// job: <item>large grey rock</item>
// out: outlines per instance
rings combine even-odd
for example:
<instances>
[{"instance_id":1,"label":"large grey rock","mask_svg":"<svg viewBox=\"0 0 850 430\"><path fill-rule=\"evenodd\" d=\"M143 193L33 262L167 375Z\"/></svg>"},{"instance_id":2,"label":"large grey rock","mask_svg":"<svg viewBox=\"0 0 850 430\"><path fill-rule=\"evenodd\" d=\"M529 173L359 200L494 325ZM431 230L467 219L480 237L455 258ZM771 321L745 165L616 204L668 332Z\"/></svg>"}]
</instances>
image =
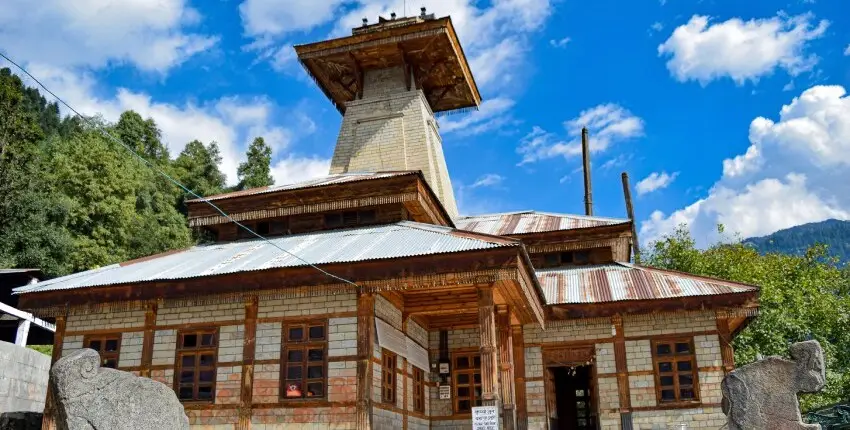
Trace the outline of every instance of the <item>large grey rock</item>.
<instances>
[{"instance_id":1,"label":"large grey rock","mask_svg":"<svg viewBox=\"0 0 850 430\"><path fill-rule=\"evenodd\" d=\"M723 397L722 404L723 412L728 416L728 430L776 430L821 429L820 425L802 423L797 393L810 393L820 391L825 385L825 366L822 348L816 340L791 344L790 353L793 361L773 356L741 367L729 373L722 382L721 386Z\"/></svg>"},{"instance_id":2,"label":"large grey rock","mask_svg":"<svg viewBox=\"0 0 850 430\"><path fill-rule=\"evenodd\" d=\"M127 372L101 367L98 353L90 349L81 349L57 361L51 370L51 386L54 391L57 405L57 430L148 430L189 429L188 419L174 392L165 385L147 378L139 377Z\"/></svg>"}]
</instances>

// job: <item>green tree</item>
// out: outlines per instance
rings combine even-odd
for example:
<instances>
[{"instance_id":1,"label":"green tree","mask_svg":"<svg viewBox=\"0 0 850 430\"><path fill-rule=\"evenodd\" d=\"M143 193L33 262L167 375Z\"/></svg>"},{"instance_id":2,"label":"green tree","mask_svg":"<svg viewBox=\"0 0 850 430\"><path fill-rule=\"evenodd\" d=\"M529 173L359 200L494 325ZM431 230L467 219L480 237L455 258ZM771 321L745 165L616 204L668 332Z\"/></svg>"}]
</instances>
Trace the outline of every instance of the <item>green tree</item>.
<instances>
[{"instance_id":1,"label":"green tree","mask_svg":"<svg viewBox=\"0 0 850 430\"><path fill-rule=\"evenodd\" d=\"M271 166L271 149L264 141L263 137L256 137L248 148L246 161L242 163L238 166L238 172L239 183L237 187L239 190L272 185L274 182L270 174Z\"/></svg>"},{"instance_id":2,"label":"green tree","mask_svg":"<svg viewBox=\"0 0 850 430\"><path fill-rule=\"evenodd\" d=\"M697 249L686 228L682 225L676 232L652 244L646 260L648 265L760 286L760 315L738 335L734 342L736 364L741 365L757 360L757 356L780 355L787 356L788 344L812 338L819 341L824 349L827 366L827 385L822 393L802 397L802 407L807 410L850 399L850 324L850 270L836 269L823 246L813 247L803 256L772 254L761 255L751 247L737 241L716 244L704 250Z\"/></svg>"},{"instance_id":3,"label":"green tree","mask_svg":"<svg viewBox=\"0 0 850 430\"><path fill-rule=\"evenodd\" d=\"M161 140L161 133L152 118L145 120L139 114L134 111L130 110L122 113L118 121L114 126L114 130L117 135L124 143L149 160L154 161L160 164L166 164L169 160L169 154L167 149Z\"/></svg>"},{"instance_id":4,"label":"green tree","mask_svg":"<svg viewBox=\"0 0 850 430\"><path fill-rule=\"evenodd\" d=\"M221 193L225 188L225 176L221 171L219 166L222 160L217 143L213 142L206 146L197 139L189 142L174 162L175 175L183 184L196 193L202 196L208 196Z\"/></svg>"}]
</instances>

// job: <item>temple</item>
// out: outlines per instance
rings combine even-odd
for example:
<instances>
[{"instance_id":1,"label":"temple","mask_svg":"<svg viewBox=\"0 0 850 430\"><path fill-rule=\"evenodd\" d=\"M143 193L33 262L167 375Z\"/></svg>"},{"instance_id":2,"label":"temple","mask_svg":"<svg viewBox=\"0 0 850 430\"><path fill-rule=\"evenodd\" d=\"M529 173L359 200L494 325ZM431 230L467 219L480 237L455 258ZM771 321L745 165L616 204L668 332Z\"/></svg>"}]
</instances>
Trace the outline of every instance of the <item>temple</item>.
<instances>
[{"instance_id":1,"label":"temple","mask_svg":"<svg viewBox=\"0 0 850 430\"><path fill-rule=\"evenodd\" d=\"M474 407L495 407L503 429L655 429L684 423L689 429L722 427L720 380L734 367L731 341L758 313L758 287L632 264L634 220L533 211L459 217L435 113L477 107L481 99L449 17L419 16L384 20L354 29L351 36L295 47L300 62L343 116L329 175L304 182L251 189L207 198L235 219L267 239L258 239L200 200L187 201L189 224L216 239L212 242L17 288L19 307L56 322L53 360L82 347L97 350L105 365L149 377L174 388L195 429L469 429ZM54 411L48 399L44 428L51 428Z\"/></svg>"}]
</instances>

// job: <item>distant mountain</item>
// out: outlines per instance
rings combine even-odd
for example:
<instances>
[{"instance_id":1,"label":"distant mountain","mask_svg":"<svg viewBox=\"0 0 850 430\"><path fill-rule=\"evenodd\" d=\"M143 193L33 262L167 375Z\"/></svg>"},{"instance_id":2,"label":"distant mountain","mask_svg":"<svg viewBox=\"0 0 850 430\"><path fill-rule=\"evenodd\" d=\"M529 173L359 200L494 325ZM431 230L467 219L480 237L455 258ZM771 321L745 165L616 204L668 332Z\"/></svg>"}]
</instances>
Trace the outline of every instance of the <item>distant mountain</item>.
<instances>
[{"instance_id":1,"label":"distant mountain","mask_svg":"<svg viewBox=\"0 0 850 430\"><path fill-rule=\"evenodd\" d=\"M767 236L745 239L744 243L750 244L761 253L779 253L797 255L803 255L809 247L818 243L828 245L828 253L841 259L840 265L850 262L850 221L843 221L832 219L820 222L805 224L778 231Z\"/></svg>"}]
</instances>

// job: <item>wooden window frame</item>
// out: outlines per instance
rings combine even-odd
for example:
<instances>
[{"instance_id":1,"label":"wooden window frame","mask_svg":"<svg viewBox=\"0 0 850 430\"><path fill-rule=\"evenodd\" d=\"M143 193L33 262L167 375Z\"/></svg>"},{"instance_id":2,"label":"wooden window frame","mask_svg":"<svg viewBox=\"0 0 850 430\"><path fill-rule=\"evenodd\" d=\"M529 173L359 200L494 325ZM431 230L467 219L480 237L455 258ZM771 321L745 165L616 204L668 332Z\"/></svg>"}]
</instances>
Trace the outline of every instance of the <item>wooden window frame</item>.
<instances>
[{"instance_id":1,"label":"wooden window frame","mask_svg":"<svg viewBox=\"0 0 850 430\"><path fill-rule=\"evenodd\" d=\"M481 386L481 359L480 352L477 351L473 352L454 352L451 356L451 382L453 398L453 412L456 414L464 414L471 413L471 407L481 406L481 399L478 398L475 392L475 386ZM466 357L470 365L466 368L460 369L458 365L458 358ZM460 410L460 401L469 400L469 410ZM459 391L461 387L465 387L469 389L469 396L459 396ZM468 375L468 383L458 384L459 375ZM478 384L475 378L476 373L478 376ZM478 365L475 364L477 358Z\"/></svg>"},{"instance_id":2,"label":"wooden window frame","mask_svg":"<svg viewBox=\"0 0 850 430\"><path fill-rule=\"evenodd\" d=\"M185 403L199 403L203 404L214 403L216 395L217 372L220 335L219 327L204 327L178 330L177 334L175 356L174 390L180 402ZM184 388L190 384L182 382L182 375L184 368L184 357L194 356L194 363L191 368L193 373L192 392L192 398L180 398L180 388ZM184 337L192 335L197 336L195 346L187 347L183 345ZM209 398L200 399L199 393L202 386L209 386L211 391ZM200 381L201 372L213 371L212 380L208 383ZM212 363L204 366L201 362L201 356L212 356ZM212 344L208 345L203 344L204 335L213 335Z\"/></svg>"},{"instance_id":3,"label":"wooden window frame","mask_svg":"<svg viewBox=\"0 0 850 430\"><path fill-rule=\"evenodd\" d=\"M299 322L286 323L282 324L281 342L280 399L285 402L295 402L309 400L322 400L327 398L328 384L328 320L311 320ZM300 387L298 387L299 396L288 396L288 383L300 381ZM309 395L308 385L321 383L322 395ZM310 361L309 350L320 350L322 354L321 364L317 361ZM324 335L320 338L310 338L310 328L321 327ZM296 329L301 327L303 335L301 339L290 339L290 329ZM322 377L309 377L309 367L321 367ZM289 378L288 368L297 368L299 365L301 369L299 378ZM289 361L290 351L301 351L301 360Z\"/></svg>"},{"instance_id":4,"label":"wooden window frame","mask_svg":"<svg viewBox=\"0 0 850 430\"><path fill-rule=\"evenodd\" d=\"M651 349L653 360L653 372L655 380L655 387L657 402L659 406L700 404L699 376L693 339L692 337L674 337L670 338L653 339L651 343ZM681 399L680 376L691 374L692 381L690 387L693 392L693 399ZM670 385L661 386L661 378L670 375L673 379L673 388L674 400L662 400L662 391L669 390ZM658 354L658 345L670 345L670 354ZM688 344L688 353L677 353L676 344ZM662 372L659 364L667 362L673 363L670 371ZM690 370L679 370L679 362L690 362ZM684 389L689 388L686 383Z\"/></svg>"},{"instance_id":5,"label":"wooden window frame","mask_svg":"<svg viewBox=\"0 0 850 430\"><path fill-rule=\"evenodd\" d=\"M110 333L84 336L83 344L84 348L93 349L98 352L101 359L100 363L101 367L108 368L118 369L120 361L120 354L122 335L119 331L119 333ZM106 351L105 349L108 340L117 340L117 345L115 351ZM99 347L97 348L93 348L89 345L95 341L100 342ZM115 366L111 367L107 365L108 361L114 359Z\"/></svg>"},{"instance_id":6,"label":"wooden window frame","mask_svg":"<svg viewBox=\"0 0 850 430\"><path fill-rule=\"evenodd\" d=\"M395 405L397 400L397 390L398 372L397 368L398 362L398 358L397 354L382 348L381 352L382 356L381 360L382 364L381 395L382 403L393 405Z\"/></svg>"},{"instance_id":7,"label":"wooden window frame","mask_svg":"<svg viewBox=\"0 0 850 430\"><path fill-rule=\"evenodd\" d=\"M413 411L417 412L424 413L425 409L425 371L415 366L412 366L412 391Z\"/></svg>"}]
</instances>

